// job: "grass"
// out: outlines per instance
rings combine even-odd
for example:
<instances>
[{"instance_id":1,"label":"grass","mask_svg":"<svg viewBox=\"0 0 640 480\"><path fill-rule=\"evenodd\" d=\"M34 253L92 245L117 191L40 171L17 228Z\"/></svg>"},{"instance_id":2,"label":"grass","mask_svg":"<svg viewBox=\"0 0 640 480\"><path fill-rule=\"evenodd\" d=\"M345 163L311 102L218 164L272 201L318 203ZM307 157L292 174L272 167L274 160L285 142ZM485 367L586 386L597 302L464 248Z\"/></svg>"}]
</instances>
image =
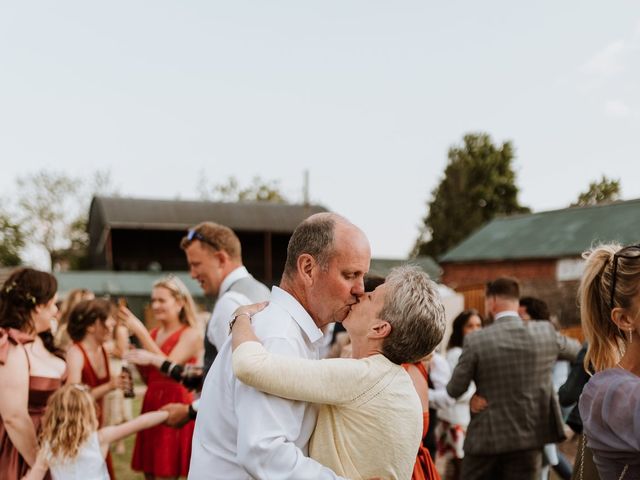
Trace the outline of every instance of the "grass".
<instances>
[{"instance_id":1,"label":"grass","mask_svg":"<svg viewBox=\"0 0 640 480\"><path fill-rule=\"evenodd\" d=\"M144 480L144 474L131 470L131 461L134 443L135 443L135 435L131 435L124 440L125 444L125 452L119 455L115 451L116 444L111 444L111 452L113 460L115 473L117 480ZM138 394L133 400L133 415L137 416L141 410L142 397Z\"/></svg>"}]
</instances>

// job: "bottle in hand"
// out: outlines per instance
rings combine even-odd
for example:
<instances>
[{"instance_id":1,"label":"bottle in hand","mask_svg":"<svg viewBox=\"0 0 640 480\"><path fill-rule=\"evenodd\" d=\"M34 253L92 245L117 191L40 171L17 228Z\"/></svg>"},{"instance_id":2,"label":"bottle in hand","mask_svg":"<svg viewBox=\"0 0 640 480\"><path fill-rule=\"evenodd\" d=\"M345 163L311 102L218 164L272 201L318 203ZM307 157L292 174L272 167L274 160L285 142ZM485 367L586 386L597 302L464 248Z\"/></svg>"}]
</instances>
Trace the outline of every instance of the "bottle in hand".
<instances>
[{"instance_id":1,"label":"bottle in hand","mask_svg":"<svg viewBox=\"0 0 640 480\"><path fill-rule=\"evenodd\" d=\"M133 378L132 374L131 369L126 361L122 361L122 370L121 375L126 379L125 385L123 389L125 399L126 398L133 398L135 395L133 387Z\"/></svg>"}]
</instances>

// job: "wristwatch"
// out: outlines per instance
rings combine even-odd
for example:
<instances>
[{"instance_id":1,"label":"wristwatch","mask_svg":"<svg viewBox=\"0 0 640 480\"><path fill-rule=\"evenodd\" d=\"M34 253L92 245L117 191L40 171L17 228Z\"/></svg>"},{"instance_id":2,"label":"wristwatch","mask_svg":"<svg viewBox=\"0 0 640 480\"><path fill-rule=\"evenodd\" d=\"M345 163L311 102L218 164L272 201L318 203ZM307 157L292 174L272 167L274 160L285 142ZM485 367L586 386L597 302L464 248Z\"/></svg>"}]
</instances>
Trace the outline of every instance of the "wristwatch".
<instances>
[{"instance_id":1,"label":"wristwatch","mask_svg":"<svg viewBox=\"0 0 640 480\"><path fill-rule=\"evenodd\" d=\"M250 322L252 317L251 314L244 312L245 313L240 313L236 315L234 315L229 323L229 334L233 333L232 332L232 329L238 317L243 316L247 316L249 319Z\"/></svg>"}]
</instances>

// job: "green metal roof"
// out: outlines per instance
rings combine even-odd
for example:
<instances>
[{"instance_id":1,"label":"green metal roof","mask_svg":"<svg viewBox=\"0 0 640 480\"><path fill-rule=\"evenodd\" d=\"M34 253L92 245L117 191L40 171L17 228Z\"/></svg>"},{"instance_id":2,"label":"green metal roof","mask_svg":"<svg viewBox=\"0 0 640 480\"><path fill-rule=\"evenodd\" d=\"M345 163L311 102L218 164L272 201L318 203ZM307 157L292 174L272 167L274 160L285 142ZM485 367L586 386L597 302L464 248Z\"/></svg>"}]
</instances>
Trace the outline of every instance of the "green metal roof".
<instances>
[{"instance_id":1,"label":"green metal roof","mask_svg":"<svg viewBox=\"0 0 640 480\"><path fill-rule=\"evenodd\" d=\"M453 262L486 261L522 259L576 257L594 244L613 241L623 244L637 243L640 239L640 199L588 207L574 207L560 210L498 218L486 224L440 258L440 263Z\"/></svg>"},{"instance_id":2,"label":"green metal roof","mask_svg":"<svg viewBox=\"0 0 640 480\"><path fill-rule=\"evenodd\" d=\"M405 264L416 265L426 272L434 281L439 281L442 271L441 267L430 257L426 256L423 256L412 259L389 259L371 258L369 273L386 277L392 268Z\"/></svg>"},{"instance_id":3,"label":"green metal roof","mask_svg":"<svg viewBox=\"0 0 640 480\"><path fill-rule=\"evenodd\" d=\"M155 282L171 273L184 282L193 297L202 297L203 293L198 283L190 277L187 272L128 272L106 271L70 271L66 272L53 272L58 282L58 292L62 298L71 289L84 288L88 289L99 295L122 296L149 296Z\"/></svg>"},{"instance_id":4,"label":"green metal roof","mask_svg":"<svg viewBox=\"0 0 640 480\"><path fill-rule=\"evenodd\" d=\"M71 289L84 288L89 289L98 295L123 296L149 296L154 283L158 280L170 274L177 276L184 282L193 297L203 297L204 295L198 283L190 277L188 272L159 272L101 271L77 271L53 272L58 282L58 292L62 298ZM393 267L409 263L420 267L435 280L439 280L441 269L431 257L420 257L410 260L380 259L371 259L370 273L386 276Z\"/></svg>"}]
</instances>

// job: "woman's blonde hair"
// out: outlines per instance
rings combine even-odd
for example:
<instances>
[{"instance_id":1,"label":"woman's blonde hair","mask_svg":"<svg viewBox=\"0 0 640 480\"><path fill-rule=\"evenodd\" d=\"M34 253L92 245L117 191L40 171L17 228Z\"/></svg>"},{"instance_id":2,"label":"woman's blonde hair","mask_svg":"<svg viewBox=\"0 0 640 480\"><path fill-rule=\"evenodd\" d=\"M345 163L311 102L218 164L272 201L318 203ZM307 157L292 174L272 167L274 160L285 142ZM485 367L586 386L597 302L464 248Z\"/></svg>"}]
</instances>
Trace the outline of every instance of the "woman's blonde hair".
<instances>
[{"instance_id":1,"label":"woman's blonde hair","mask_svg":"<svg viewBox=\"0 0 640 480\"><path fill-rule=\"evenodd\" d=\"M157 288L161 287L167 289L175 299L183 302L183 306L179 314L179 319L182 324L197 328L197 319L196 314L197 310L194 301L185 284L177 277L173 275L170 275L155 282L152 288Z\"/></svg>"},{"instance_id":2,"label":"woman's blonde hair","mask_svg":"<svg viewBox=\"0 0 640 480\"><path fill-rule=\"evenodd\" d=\"M588 342L588 348L585 358L585 369L599 371L613 367L618 364L625 350L626 336L614 322L611 317L612 309L618 307L630 310L633 306L633 300L640 289L640 256L628 258L615 255L623 248L616 242L595 247L583 253L586 263L579 290L579 299L582 329ZM612 285L615 281L615 290L612 291Z\"/></svg>"},{"instance_id":3,"label":"woman's blonde hair","mask_svg":"<svg viewBox=\"0 0 640 480\"><path fill-rule=\"evenodd\" d=\"M42 429L40 435L40 442L48 457L49 462L61 462L75 458L81 447L98 427L95 402L89 391L89 388L81 384L70 384L64 386L50 396L42 421Z\"/></svg>"}]
</instances>

